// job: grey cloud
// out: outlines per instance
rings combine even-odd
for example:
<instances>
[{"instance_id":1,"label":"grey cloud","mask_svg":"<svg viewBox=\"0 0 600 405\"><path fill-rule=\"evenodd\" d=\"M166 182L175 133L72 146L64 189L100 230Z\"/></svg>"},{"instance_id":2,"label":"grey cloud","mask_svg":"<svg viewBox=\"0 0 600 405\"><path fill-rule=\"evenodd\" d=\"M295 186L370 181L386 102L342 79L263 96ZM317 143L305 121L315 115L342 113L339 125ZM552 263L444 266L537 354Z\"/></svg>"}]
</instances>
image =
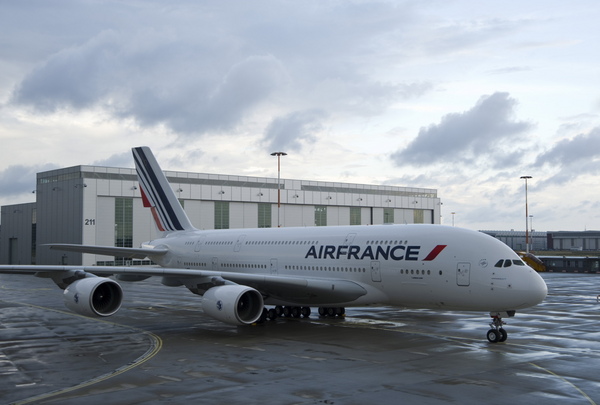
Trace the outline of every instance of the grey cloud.
<instances>
[{"instance_id":1,"label":"grey cloud","mask_svg":"<svg viewBox=\"0 0 600 405\"><path fill-rule=\"evenodd\" d=\"M419 48L418 54L439 55L491 40L498 31L512 29L510 23L494 20L471 25L453 25L433 29L435 38L422 38L426 18L412 2L336 3L313 2L309 7L302 3L265 1L204 4L200 2L184 2L166 6L161 2L148 2L104 8L93 2L56 11L56 24L65 26L66 38L53 33L52 55L40 52L46 59L35 66L15 88L11 102L49 113L62 109L78 110L101 107L116 117L130 119L145 127L162 125L182 136L233 130L264 103L276 101L279 105L289 106L286 112L314 109L326 110L329 115L357 115L370 116L380 114L396 100L418 97L434 88L430 82L402 82L394 78L378 81L372 75L383 66L403 65L412 46ZM27 41L32 42L38 32L31 21L48 18L27 8L28 13L19 13L19 22L29 24ZM452 38L442 49L430 48L441 38Z\"/></svg>"},{"instance_id":2,"label":"grey cloud","mask_svg":"<svg viewBox=\"0 0 600 405\"><path fill-rule=\"evenodd\" d=\"M492 41L509 33L517 30L528 23L527 21L520 21L492 18L493 19L472 20L460 21L460 22L432 28L426 31L422 46L426 49L428 53L433 55L446 54L464 50L486 42Z\"/></svg>"},{"instance_id":3,"label":"grey cloud","mask_svg":"<svg viewBox=\"0 0 600 405\"><path fill-rule=\"evenodd\" d=\"M600 128L596 128L585 134L580 134L571 139L564 139L557 143L549 150L539 155L534 164L534 167L540 167L544 165L553 165L570 166L575 165L580 166L590 162L595 158L600 157Z\"/></svg>"},{"instance_id":4,"label":"grey cloud","mask_svg":"<svg viewBox=\"0 0 600 405\"><path fill-rule=\"evenodd\" d=\"M128 167L132 168L134 166L131 152L127 151L119 154L115 154L105 159L99 160L92 163L92 165L98 166L113 167Z\"/></svg>"},{"instance_id":5,"label":"grey cloud","mask_svg":"<svg viewBox=\"0 0 600 405\"><path fill-rule=\"evenodd\" d=\"M398 86L398 93L405 99L413 98L418 97L432 90L433 90L433 84L429 82L415 82L409 83L402 84Z\"/></svg>"},{"instance_id":6,"label":"grey cloud","mask_svg":"<svg viewBox=\"0 0 600 405\"><path fill-rule=\"evenodd\" d=\"M53 165L34 166L16 165L12 165L0 172L0 188L4 197L8 197L26 193L31 193L36 187L36 174L39 172L50 170L57 168L59 166Z\"/></svg>"},{"instance_id":7,"label":"grey cloud","mask_svg":"<svg viewBox=\"0 0 600 405\"><path fill-rule=\"evenodd\" d=\"M570 139L564 139L558 142L550 149L540 154L531 167L539 170L544 168L555 173L544 180L536 184L538 187L542 188L549 185L564 184L582 175L589 174L600 174L600 128L594 128L588 133L582 133Z\"/></svg>"},{"instance_id":8,"label":"grey cloud","mask_svg":"<svg viewBox=\"0 0 600 405\"><path fill-rule=\"evenodd\" d=\"M282 117L277 118L272 121L267 128L264 138L264 142L268 144L270 150L279 151L294 150L296 151L301 149L303 143L313 143L316 138L315 133L323 127L321 122L326 116L325 112L318 110L308 110L306 111L299 111L290 113Z\"/></svg>"},{"instance_id":9,"label":"grey cloud","mask_svg":"<svg viewBox=\"0 0 600 405\"><path fill-rule=\"evenodd\" d=\"M392 154L392 159L396 165L401 166L409 165L424 166L447 162L462 162L473 163L485 157L497 165L506 160L515 163L508 155L512 152L505 152L499 147L505 142L530 129L532 125L526 121L514 121L514 109L517 103L508 93L498 92L491 95L481 97L474 107L462 113L452 113L444 116L439 124L433 124L426 128L421 128L418 135L407 147Z\"/></svg>"},{"instance_id":10,"label":"grey cloud","mask_svg":"<svg viewBox=\"0 0 600 405\"><path fill-rule=\"evenodd\" d=\"M190 44L185 41L175 42L170 38L153 38L152 45L143 46L139 45L140 38L128 38L122 33L110 31L101 34L81 46L59 52L25 78L14 92L12 103L30 105L44 113L63 108L83 109L98 105L106 106L117 116L134 118L141 124L147 126L164 124L176 131L184 133L201 133L205 131L228 129L239 123L245 113L268 96L275 88L286 80L284 69L276 59L269 55L251 55L236 61L230 61L228 67L223 61L205 62L196 60L192 50L203 47L198 44Z\"/></svg>"},{"instance_id":11,"label":"grey cloud","mask_svg":"<svg viewBox=\"0 0 600 405\"><path fill-rule=\"evenodd\" d=\"M285 82L286 76L283 66L273 56L252 56L233 66L209 97L207 101L208 106L204 109L207 118L225 113L221 120L225 122L238 122L243 114L249 108L266 99L277 87Z\"/></svg>"},{"instance_id":12,"label":"grey cloud","mask_svg":"<svg viewBox=\"0 0 600 405\"><path fill-rule=\"evenodd\" d=\"M235 64L219 78L191 78L186 88L177 84L177 89L169 90L165 88L154 90L141 88L132 96L128 106L119 110L116 114L134 118L144 125L149 126L160 124L165 124L174 131L185 134L199 134L210 131L222 131L230 129L241 123L245 115L262 102L280 85L286 81L286 74L280 63L273 56L251 56Z\"/></svg>"},{"instance_id":13,"label":"grey cloud","mask_svg":"<svg viewBox=\"0 0 600 405\"><path fill-rule=\"evenodd\" d=\"M106 77L117 69L115 61L116 54L113 49L118 40L114 32L106 32L91 40L84 46L70 48L59 52L24 78L13 94L13 103L31 105L42 112L52 112L58 109L67 107L80 109L89 107L97 102L97 100L108 93L112 80Z\"/></svg>"},{"instance_id":14,"label":"grey cloud","mask_svg":"<svg viewBox=\"0 0 600 405\"><path fill-rule=\"evenodd\" d=\"M218 159L219 155L209 155L200 149L185 147L185 145L180 145L174 144L178 150L176 154L172 156L158 156L159 161L164 162L162 167L166 170L177 170L190 171L189 164L196 164L200 162L214 161ZM208 169L212 171L214 169Z\"/></svg>"}]
</instances>

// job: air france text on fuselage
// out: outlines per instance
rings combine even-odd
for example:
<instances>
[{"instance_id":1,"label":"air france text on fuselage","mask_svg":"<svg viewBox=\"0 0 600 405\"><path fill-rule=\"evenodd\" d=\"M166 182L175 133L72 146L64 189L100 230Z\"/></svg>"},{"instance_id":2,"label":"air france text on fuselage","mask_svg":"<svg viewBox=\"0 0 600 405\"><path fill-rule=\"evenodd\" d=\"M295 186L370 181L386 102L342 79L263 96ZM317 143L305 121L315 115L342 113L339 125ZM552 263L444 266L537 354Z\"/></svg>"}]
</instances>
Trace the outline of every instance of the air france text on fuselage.
<instances>
[{"instance_id":1,"label":"air france text on fuselage","mask_svg":"<svg viewBox=\"0 0 600 405\"><path fill-rule=\"evenodd\" d=\"M363 247L356 245L319 245L321 246L313 245L309 249L305 256L305 259L309 258L318 259L349 259L362 260L366 259L375 260L392 260L399 261L403 260L412 261L418 261L421 246L415 245L394 245L396 246L389 245L385 246L381 245ZM422 260L427 261L433 260L447 245L438 245Z\"/></svg>"}]
</instances>

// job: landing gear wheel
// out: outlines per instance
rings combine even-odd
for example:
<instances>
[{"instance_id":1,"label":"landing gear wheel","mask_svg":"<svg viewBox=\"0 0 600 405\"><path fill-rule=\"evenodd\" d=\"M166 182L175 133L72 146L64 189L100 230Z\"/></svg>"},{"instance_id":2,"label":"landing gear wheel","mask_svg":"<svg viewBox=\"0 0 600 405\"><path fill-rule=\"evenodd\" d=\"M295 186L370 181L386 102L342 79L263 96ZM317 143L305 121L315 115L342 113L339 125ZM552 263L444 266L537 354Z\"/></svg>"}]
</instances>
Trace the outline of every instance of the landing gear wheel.
<instances>
[{"instance_id":1,"label":"landing gear wheel","mask_svg":"<svg viewBox=\"0 0 600 405\"><path fill-rule=\"evenodd\" d=\"M291 310L291 316L294 318L300 318L301 314L301 310L300 307L292 307Z\"/></svg>"},{"instance_id":2,"label":"landing gear wheel","mask_svg":"<svg viewBox=\"0 0 600 405\"><path fill-rule=\"evenodd\" d=\"M287 306L286 306L284 307L283 308L283 316L288 318L291 317L292 313L291 312L291 307Z\"/></svg>"},{"instance_id":3,"label":"landing gear wheel","mask_svg":"<svg viewBox=\"0 0 600 405\"><path fill-rule=\"evenodd\" d=\"M279 317L283 315L283 307L281 306L277 306L275 307L276 315Z\"/></svg>"},{"instance_id":4,"label":"landing gear wheel","mask_svg":"<svg viewBox=\"0 0 600 405\"><path fill-rule=\"evenodd\" d=\"M322 317L326 316L327 312L326 314L326 309L323 307L319 307L318 310L319 315Z\"/></svg>"},{"instance_id":5,"label":"landing gear wheel","mask_svg":"<svg viewBox=\"0 0 600 405\"><path fill-rule=\"evenodd\" d=\"M276 310L274 308L270 308L272 309L269 309L267 314L267 318L271 320L275 320L278 316Z\"/></svg>"},{"instance_id":6,"label":"landing gear wheel","mask_svg":"<svg viewBox=\"0 0 600 405\"><path fill-rule=\"evenodd\" d=\"M502 316L513 317L516 311L506 311L504 312L490 312L490 315L493 321L488 325L492 328L487 333L487 338L490 343L504 342L507 340L508 335L506 331L503 327L506 323L502 320Z\"/></svg>"},{"instance_id":7,"label":"landing gear wheel","mask_svg":"<svg viewBox=\"0 0 600 405\"><path fill-rule=\"evenodd\" d=\"M301 309L301 313L302 317L307 318L310 316L311 312L311 308L309 307L302 307Z\"/></svg>"},{"instance_id":8,"label":"landing gear wheel","mask_svg":"<svg viewBox=\"0 0 600 405\"><path fill-rule=\"evenodd\" d=\"M500 332L495 329L490 329L487 333L487 338L490 343L495 343L500 342L502 337Z\"/></svg>"}]
</instances>

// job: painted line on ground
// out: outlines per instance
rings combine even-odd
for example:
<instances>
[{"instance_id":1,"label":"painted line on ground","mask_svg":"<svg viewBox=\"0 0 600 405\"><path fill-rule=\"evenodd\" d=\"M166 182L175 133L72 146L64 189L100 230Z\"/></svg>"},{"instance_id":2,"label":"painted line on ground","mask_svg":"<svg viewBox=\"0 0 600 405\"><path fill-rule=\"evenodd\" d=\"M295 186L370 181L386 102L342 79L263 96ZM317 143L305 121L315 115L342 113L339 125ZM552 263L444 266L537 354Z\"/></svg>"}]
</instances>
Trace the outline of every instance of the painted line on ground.
<instances>
[{"instance_id":1,"label":"painted line on ground","mask_svg":"<svg viewBox=\"0 0 600 405\"><path fill-rule=\"evenodd\" d=\"M145 335L150 339L150 346L145 353L130 363L122 366L116 369L89 380L85 381L73 386L38 395L11 403L13 405L22 405L44 400L90 386L107 380L111 378L115 377L143 364L155 356L162 348L163 343L161 338L157 335L149 331L126 325L120 324L102 319L86 317L75 313L44 307L27 303L3 301L11 304L26 305L34 308L51 311L70 316L74 316L115 326L126 328Z\"/></svg>"}]
</instances>

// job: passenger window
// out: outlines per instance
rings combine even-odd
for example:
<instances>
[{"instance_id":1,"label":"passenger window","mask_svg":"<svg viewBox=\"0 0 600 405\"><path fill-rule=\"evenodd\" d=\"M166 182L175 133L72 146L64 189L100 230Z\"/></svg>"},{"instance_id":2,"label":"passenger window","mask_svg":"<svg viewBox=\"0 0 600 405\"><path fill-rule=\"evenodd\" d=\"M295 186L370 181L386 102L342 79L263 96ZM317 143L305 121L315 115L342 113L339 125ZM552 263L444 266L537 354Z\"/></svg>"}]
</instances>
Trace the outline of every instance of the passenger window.
<instances>
[{"instance_id":1,"label":"passenger window","mask_svg":"<svg viewBox=\"0 0 600 405\"><path fill-rule=\"evenodd\" d=\"M498 261L495 265L495 267L502 267L504 262L504 260L502 259Z\"/></svg>"}]
</instances>

